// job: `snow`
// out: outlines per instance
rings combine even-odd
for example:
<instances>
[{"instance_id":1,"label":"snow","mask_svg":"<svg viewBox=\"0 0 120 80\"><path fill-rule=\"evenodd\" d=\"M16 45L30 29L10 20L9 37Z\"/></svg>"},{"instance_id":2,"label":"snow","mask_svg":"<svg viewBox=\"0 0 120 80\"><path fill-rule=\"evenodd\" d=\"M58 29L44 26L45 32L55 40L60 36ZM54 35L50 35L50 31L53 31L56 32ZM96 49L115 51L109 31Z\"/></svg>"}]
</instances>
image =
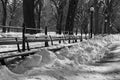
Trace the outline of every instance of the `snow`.
<instances>
[{"instance_id":1,"label":"snow","mask_svg":"<svg viewBox=\"0 0 120 80\"><path fill-rule=\"evenodd\" d=\"M100 36L96 36L93 38L89 40L86 40L82 42L73 44L72 46L68 47L66 46L60 50L56 52L53 52L46 49L41 49L34 55L29 56L25 58L25 59L14 66L14 68L10 69L9 69L5 66L1 66L0 71L0 80L89 80L110 80L109 77L106 77L99 73L94 74L90 74L89 71L100 72L107 72L117 65L117 64L113 66L97 67L95 66L87 66L90 64L94 64L94 63L99 61L103 58L106 53L110 52L109 49L111 50L111 53L117 53L119 52L120 44L118 44L120 40L119 34L115 34L117 35L109 35L104 37ZM67 44L63 44L61 45L65 45ZM116 67L118 70L119 68L118 66L118 68ZM113 52L112 50L113 48Z\"/></svg>"}]
</instances>

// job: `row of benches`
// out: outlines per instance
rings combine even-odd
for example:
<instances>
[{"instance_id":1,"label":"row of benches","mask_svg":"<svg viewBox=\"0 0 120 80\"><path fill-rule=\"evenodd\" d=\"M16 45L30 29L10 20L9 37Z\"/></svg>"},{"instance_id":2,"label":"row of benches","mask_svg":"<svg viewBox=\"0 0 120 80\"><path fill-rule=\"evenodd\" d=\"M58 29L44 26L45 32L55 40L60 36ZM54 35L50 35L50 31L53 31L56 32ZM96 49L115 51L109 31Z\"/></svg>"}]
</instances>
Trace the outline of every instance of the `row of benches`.
<instances>
[{"instance_id":1,"label":"row of benches","mask_svg":"<svg viewBox=\"0 0 120 80\"><path fill-rule=\"evenodd\" d=\"M82 41L82 37L80 36L67 35L65 36L59 36L57 37L53 36L49 36L35 37L26 37L25 42L27 44L26 47L27 45L27 50L24 52L22 52L20 48L20 44L22 44L22 39L20 38L1 38L0 41L0 45L17 45L18 50L18 54L11 55L5 56L0 57L0 63L3 65L7 65L5 63L5 59L9 58L18 57L16 56L21 56L23 58L26 56L28 56L37 52L39 50L35 49L36 50L32 49L34 50L29 50L31 49L29 45L30 42L49 42L50 40L52 46L54 41L60 41L58 42L63 41L63 42L67 40L68 40L69 43L70 40L74 40L72 41L77 42L78 38L81 42ZM57 50L65 46L63 46L59 47L60 48L56 47L49 50L56 50L57 48ZM10 52L8 51L7 51L8 53ZM44 46L47 47L49 46Z\"/></svg>"}]
</instances>

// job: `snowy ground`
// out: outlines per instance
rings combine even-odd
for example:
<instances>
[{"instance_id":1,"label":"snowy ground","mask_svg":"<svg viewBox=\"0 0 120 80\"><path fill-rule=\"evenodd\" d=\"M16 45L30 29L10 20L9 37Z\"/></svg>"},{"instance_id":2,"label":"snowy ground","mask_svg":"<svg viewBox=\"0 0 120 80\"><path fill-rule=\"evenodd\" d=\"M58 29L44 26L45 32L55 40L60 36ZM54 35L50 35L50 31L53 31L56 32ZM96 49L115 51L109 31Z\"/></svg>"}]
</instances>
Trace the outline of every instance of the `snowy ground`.
<instances>
[{"instance_id":1,"label":"snowy ground","mask_svg":"<svg viewBox=\"0 0 120 80\"><path fill-rule=\"evenodd\" d=\"M45 49L41 49L34 55L28 57L24 60L19 61L19 63L14 61L12 61L16 64L9 65L9 67L4 66L0 66L0 80L120 80L120 58L119 60L120 53L120 49L119 51L120 45L120 35L110 35L104 37L98 36L93 39L81 42L81 43L74 44L72 47L66 47L56 52L52 52Z\"/></svg>"}]
</instances>

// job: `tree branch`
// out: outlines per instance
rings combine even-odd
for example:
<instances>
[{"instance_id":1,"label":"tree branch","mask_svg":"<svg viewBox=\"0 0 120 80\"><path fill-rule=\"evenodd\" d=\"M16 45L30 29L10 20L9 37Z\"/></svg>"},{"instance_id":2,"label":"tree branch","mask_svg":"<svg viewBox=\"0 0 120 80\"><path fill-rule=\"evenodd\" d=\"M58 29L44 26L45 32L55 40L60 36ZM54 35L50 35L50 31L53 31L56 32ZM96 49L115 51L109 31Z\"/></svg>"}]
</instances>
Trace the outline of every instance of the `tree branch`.
<instances>
[{"instance_id":1,"label":"tree branch","mask_svg":"<svg viewBox=\"0 0 120 80\"><path fill-rule=\"evenodd\" d=\"M40 0L37 0L34 5L34 8L37 8L35 7L39 4Z\"/></svg>"},{"instance_id":2,"label":"tree branch","mask_svg":"<svg viewBox=\"0 0 120 80\"><path fill-rule=\"evenodd\" d=\"M54 1L56 0L51 0L54 4L58 11L59 7L56 5L58 4Z\"/></svg>"}]
</instances>

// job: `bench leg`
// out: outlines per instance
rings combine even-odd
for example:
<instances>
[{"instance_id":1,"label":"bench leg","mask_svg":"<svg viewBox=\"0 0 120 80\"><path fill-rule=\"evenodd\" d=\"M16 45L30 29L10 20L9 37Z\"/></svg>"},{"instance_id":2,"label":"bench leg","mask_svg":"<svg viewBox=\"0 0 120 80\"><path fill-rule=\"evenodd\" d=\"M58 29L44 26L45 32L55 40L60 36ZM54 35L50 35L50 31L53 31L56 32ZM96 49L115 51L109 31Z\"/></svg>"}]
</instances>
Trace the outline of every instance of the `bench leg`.
<instances>
[{"instance_id":1,"label":"bench leg","mask_svg":"<svg viewBox=\"0 0 120 80\"><path fill-rule=\"evenodd\" d=\"M5 61L4 60L3 58L2 60L0 60L1 65L6 65Z\"/></svg>"}]
</instances>

